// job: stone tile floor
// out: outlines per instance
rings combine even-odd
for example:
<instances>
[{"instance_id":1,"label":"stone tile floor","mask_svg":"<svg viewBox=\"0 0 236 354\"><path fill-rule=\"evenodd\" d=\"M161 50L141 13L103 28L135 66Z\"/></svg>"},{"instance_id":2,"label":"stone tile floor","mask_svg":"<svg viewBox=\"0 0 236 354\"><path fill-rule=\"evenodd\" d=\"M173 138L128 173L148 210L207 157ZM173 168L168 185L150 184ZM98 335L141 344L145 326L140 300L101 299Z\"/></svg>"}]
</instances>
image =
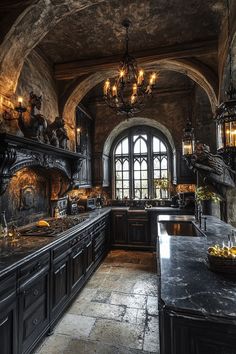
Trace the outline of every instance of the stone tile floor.
<instances>
[{"instance_id":1,"label":"stone tile floor","mask_svg":"<svg viewBox=\"0 0 236 354\"><path fill-rule=\"evenodd\" d=\"M139 252L115 250L111 251L80 293L77 298L56 327L54 334L46 339L36 353L41 354L138 354L159 353L157 305L157 277L155 271L155 255L148 252Z\"/></svg>"}]
</instances>

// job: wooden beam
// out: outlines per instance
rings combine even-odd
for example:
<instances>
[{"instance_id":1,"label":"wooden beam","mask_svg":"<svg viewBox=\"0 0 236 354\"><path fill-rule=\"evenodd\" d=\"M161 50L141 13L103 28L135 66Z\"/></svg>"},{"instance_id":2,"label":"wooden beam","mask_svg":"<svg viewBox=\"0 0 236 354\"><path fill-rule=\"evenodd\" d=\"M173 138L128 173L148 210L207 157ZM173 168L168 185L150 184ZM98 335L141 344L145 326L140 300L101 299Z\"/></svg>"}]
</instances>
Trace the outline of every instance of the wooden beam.
<instances>
[{"instance_id":1,"label":"wooden beam","mask_svg":"<svg viewBox=\"0 0 236 354\"><path fill-rule=\"evenodd\" d=\"M150 50L132 53L137 60L139 64L146 64L151 63L157 61L168 59L175 59L193 57L200 56L208 54L213 54L217 53L218 49L218 40L207 40L205 41L201 41L168 46ZM113 56L109 57L99 58L93 59L81 60L59 64L55 64L54 69L54 75L57 80L65 80L72 79L85 74L93 73L99 71L103 71L116 69L121 59L121 56Z\"/></svg>"}]
</instances>

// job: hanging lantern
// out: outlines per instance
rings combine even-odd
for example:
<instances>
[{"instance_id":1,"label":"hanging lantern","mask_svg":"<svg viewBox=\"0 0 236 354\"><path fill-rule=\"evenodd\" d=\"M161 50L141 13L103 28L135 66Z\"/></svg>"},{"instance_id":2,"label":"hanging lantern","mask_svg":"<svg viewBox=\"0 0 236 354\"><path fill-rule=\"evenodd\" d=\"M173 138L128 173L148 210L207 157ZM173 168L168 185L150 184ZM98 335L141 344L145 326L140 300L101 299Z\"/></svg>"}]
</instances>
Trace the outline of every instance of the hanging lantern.
<instances>
[{"instance_id":1,"label":"hanging lantern","mask_svg":"<svg viewBox=\"0 0 236 354\"><path fill-rule=\"evenodd\" d=\"M216 112L216 118L215 116L217 127L217 148L218 152L223 154L227 159L227 157L231 158L233 152L236 152L236 90L233 85L232 64L232 49L230 43L229 54L229 78L230 82L229 89L226 93L227 96L227 100L221 103ZM230 14L229 1L227 1L228 17L228 42L230 42Z\"/></svg>"},{"instance_id":2,"label":"hanging lantern","mask_svg":"<svg viewBox=\"0 0 236 354\"><path fill-rule=\"evenodd\" d=\"M191 122L192 121L188 120L186 126L186 128L182 131L184 132L182 140L182 155L185 156L189 156L193 154L194 153L195 143L194 130L192 127Z\"/></svg>"}]
</instances>

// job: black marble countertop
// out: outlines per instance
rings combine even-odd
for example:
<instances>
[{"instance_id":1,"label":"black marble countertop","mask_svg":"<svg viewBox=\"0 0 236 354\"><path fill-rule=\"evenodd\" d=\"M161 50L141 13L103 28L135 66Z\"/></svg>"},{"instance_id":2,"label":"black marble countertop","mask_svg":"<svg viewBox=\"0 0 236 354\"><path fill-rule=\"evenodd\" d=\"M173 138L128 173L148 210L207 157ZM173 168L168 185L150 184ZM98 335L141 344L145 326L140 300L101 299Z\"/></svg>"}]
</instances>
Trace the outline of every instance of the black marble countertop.
<instances>
[{"instance_id":1,"label":"black marble countertop","mask_svg":"<svg viewBox=\"0 0 236 354\"><path fill-rule=\"evenodd\" d=\"M207 231L205 233L207 237L195 237L159 235L158 252L160 257L159 262L160 286L159 293L163 306L175 312L193 313L210 319L229 320L236 324L236 278L231 278L224 274L216 273L209 270L206 260L207 248L212 245L217 244L222 244L222 240L227 242L227 236L233 228L231 226L212 216L207 216ZM159 216L159 222L164 221L192 221L194 217L188 216L167 216Z\"/></svg>"},{"instance_id":2,"label":"black marble countertop","mask_svg":"<svg viewBox=\"0 0 236 354\"><path fill-rule=\"evenodd\" d=\"M10 270L13 270L23 263L32 258L45 251L54 245L73 236L74 234L79 232L86 228L101 217L105 215L110 212L111 208L107 207L108 208L97 209L88 213L81 214L82 217L86 216L88 218L86 220L71 228L61 233L54 237L48 236L21 236L15 241L11 241L11 238L0 239L0 276L6 273Z\"/></svg>"}]
</instances>

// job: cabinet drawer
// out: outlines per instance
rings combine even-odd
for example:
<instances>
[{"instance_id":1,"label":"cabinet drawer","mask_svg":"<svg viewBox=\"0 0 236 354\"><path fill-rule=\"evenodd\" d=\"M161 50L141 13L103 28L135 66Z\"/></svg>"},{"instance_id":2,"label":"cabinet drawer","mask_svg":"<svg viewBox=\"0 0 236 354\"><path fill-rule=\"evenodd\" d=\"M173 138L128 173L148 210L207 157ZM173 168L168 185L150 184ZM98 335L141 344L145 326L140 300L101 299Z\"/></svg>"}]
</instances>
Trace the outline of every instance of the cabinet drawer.
<instances>
[{"instance_id":1,"label":"cabinet drawer","mask_svg":"<svg viewBox=\"0 0 236 354\"><path fill-rule=\"evenodd\" d=\"M65 257L66 255L70 253L71 241L73 240L69 241L68 241L62 244L61 244L53 249L52 254L54 260L58 260Z\"/></svg>"},{"instance_id":2,"label":"cabinet drawer","mask_svg":"<svg viewBox=\"0 0 236 354\"><path fill-rule=\"evenodd\" d=\"M25 290L24 291L24 300L23 309L25 310L37 301L41 296L46 294L47 292L47 280L45 276L44 277L40 277L29 289Z\"/></svg>"},{"instance_id":3,"label":"cabinet drawer","mask_svg":"<svg viewBox=\"0 0 236 354\"><path fill-rule=\"evenodd\" d=\"M27 263L28 264L24 266L19 269L19 281L20 285L25 282L31 277L42 271L44 269L49 269L50 265L50 255L48 251L47 253L42 256L39 257L34 260Z\"/></svg>"},{"instance_id":4,"label":"cabinet drawer","mask_svg":"<svg viewBox=\"0 0 236 354\"><path fill-rule=\"evenodd\" d=\"M38 327L40 327L45 320L47 312L46 305L45 307L45 302L42 302L33 313L32 311L29 316L24 320L23 327L23 341L25 340L36 331Z\"/></svg>"},{"instance_id":5,"label":"cabinet drawer","mask_svg":"<svg viewBox=\"0 0 236 354\"><path fill-rule=\"evenodd\" d=\"M16 295L16 273L15 273L8 275L1 278L0 281L0 310L1 312L4 311L6 305L7 306L9 304Z\"/></svg>"}]
</instances>

